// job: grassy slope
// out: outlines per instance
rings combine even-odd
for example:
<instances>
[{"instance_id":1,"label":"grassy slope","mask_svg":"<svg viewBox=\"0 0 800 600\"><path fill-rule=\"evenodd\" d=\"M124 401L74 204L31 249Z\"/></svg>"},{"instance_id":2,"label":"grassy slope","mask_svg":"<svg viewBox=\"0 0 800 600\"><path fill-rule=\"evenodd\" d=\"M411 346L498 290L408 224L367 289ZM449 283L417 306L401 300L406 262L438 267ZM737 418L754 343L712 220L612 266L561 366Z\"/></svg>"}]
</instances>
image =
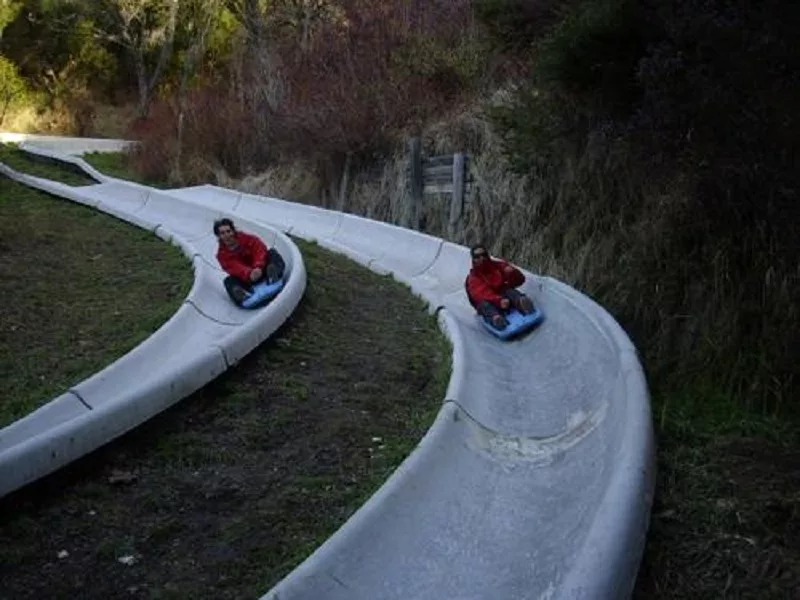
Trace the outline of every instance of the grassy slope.
<instances>
[{"instance_id":1,"label":"grassy slope","mask_svg":"<svg viewBox=\"0 0 800 600\"><path fill-rule=\"evenodd\" d=\"M376 489L423 436L439 408L449 374L449 349L433 321L403 286L313 245L298 241L307 264L310 285L301 306L275 338L257 350L232 371L142 427L63 472L0 503L0 574L5 588L17 598L49 594L68 596L81 590L81 597L200 597L231 598L258 597L338 527ZM133 478L130 483L113 483L115 469ZM117 559L135 555L138 563L125 567ZM57 553L67 549L69 557L59 561Z\"/></svg>"},{"instance_id":2,"label":"grassy slope","mask_svg":"<svg viewBox=\"0 0 800 600\"><path fill-rule=\"evenodd\" d=\"M131 180L151 187L162 188L169 187L163 182L153 180L139 175L129 167L127 156L123 153L104 153L98 152L83 155L82 158L104 174L114 177Z\"/></svg>"},{"instance_id":3,"label":"grassy slope","mask_svg":"<svg viewBox=\"0 0 800 600\"><path fill-rule=\"evenodd\" d=\"M800 585L800 430L794 421L755 414L737 406L712 389L696 387L679 391L655 393L653 400L658 442L658 481L648 540L634 598L644 600L652 598L727 598L780 599L793 598Z\"/></svg>"},{"instance_id":4,"label":"grassy slope","mask_svg":"<svg viewBox=\"0 0 800 600\"><path fill-rule=\"evenodd\" d=\"M82 172L78 167L43 157L38 157L24 152L18 149L15 144L0 144L0 160L16 170L27 174L60 181L69 185L76 186L90 185L98 182Z\"/></svg>"},{"instance_id":5,"label":"grassy slope","mask_svg":"<svg viewBox=\"0 0 800 600\"><path fill-rule=\"evenodd\" d=\"M677 391L654 390L653 403L657 429L659 474L656 500L646 550L635 593L636 598L740 597L765 598L788 598L800 585L800 517L798 433L797 423L772 419L744 410L733 410L729 399L712 390L696 387Z\"/></svg>"},{"instance_id":6,"label":"grassy slope","mask_svg":"<svg viewBox=\"0 0 800 600\"><path fill-rule=\"evenodd\" d=\"M177 309L191 287L192 270L179 250L146 233L100 212L46 195L0 176L0 282L4 297L0 307L3 335L0 339L0 369L4 386L4 399L0 407L0 426L10 423L125 354L163 324ZM0 159L21 170L79 185L89 183L67 171L23 159L6 148L0 148Z\"/></svg>"},{"instance_id":7,"label":"grassy slope","mask_svg":"<svg viewBox=\"0 0 800 600\"><path fill-rule=\"evenodd\" d=\"M93 597L258 597L335 530L377 488L423 436L439 408L449 374L449 348L432 319L402 285L298 239L309 274L309 287L301 306L277 335L218 380L124 437L59 472L0 501L0 573L5 593L17 598L47 595ZM85 268L87 248L61 254L63 261ZM128 567L118 560L131 555L136 562ZM51 290L45 284L31 291L47 294Z\"/></svg>"}]
</instances>

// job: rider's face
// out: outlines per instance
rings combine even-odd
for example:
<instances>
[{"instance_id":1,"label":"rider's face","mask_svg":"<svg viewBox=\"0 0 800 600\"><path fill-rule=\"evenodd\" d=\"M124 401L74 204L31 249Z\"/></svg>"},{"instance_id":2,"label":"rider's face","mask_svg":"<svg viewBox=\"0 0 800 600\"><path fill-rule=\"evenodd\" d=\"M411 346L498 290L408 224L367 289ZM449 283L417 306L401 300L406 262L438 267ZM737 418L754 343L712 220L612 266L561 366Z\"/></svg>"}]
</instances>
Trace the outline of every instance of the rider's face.
<instances>
[{"instance_id":1,"label":"rider's face","mask_svg":"<svg viewBox=\"0 0 800 600\"><path fill-rule=\"evenodd\" d=\"M228 246L232 246L235 242L235 232L231 227L227 225L222 225L218 230L218 237L224 244Z\"/></svg>"},{"instance_id":2,"label":"rider's face","mask_svg":"<svg viewBox=\"0 0 800 600\"><path fill-rule=\"evenodd\" d=\"M472 257L473 264L478 265L483 264L483 262L487 260L488 254L484 248L478 248L473 252Z\"/></svg>"}]
</instances>

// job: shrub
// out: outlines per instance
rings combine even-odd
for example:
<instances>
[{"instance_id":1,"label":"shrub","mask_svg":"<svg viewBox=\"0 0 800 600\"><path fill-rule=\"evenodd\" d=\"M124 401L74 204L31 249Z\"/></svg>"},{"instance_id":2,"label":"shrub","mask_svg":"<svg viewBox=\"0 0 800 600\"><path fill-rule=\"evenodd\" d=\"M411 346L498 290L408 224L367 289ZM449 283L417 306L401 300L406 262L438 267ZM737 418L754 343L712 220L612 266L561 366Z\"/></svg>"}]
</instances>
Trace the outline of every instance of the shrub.
<instances>
[{"instance_id":1,"label":"shrub","mask_svg":"<svg viewBox=\"0 0 800 600\"><path fill-rule=\"evenodd\" d=\"M475 0L473 3L476 16L486 28L494 41L494 46L503 52L527 53L535 41L551 27L557 23L562 15L574 1L570 0Z\"/></svg>"},{"instance_id":2,"label":"shrub","mask_svg":"<svg viewBox=\"0 0 800 600\"><path fill-rule=\"evenodd\" d=\"M577 283L597 294L624 321L646 353L651 369L682 378L710 378L747 404L767 410L785 410L796 385L796 332L800 321L790 298L798 295L796 227L800 214L797 198L800 175L794 164L800 145L796 134L800 111L800 58L793 47L800 22L800 5L784 0L746 7L731 0L699 0L668 4L651 1L638 6L624 0L586 0L538 42L532 78L509 105L489 111L504 139L505 150L518 171L532 176L533 218L558 261L581 256ZM585 251L589 242L608 250Z\"/></svg>"},{"instance_id":3,"label":"shrub","mask_svg":"<svg viewBox=\"0 0 800 600\"><path fill-rule=\"evenodd\" d=\"M0 126L2 126L8 111L16 105L23 103L27 95L27 89L24 81L21 77L14 63L0 55Z\"/></svg>"},{"instance_id":4,"label":"shrub","mask_svg":"<svg viewBox=\"0 0 800 600\"><path fill-rule=\"evenodd\" d=\"M273 154L271 140L263 137L261 128L255 126L255 110L246 97L241 97L228 84L206 85L188 92L184 104L184 127L180 158L180 170L176 172L178 107L174 102L162 99L154 103L149 118L135 121L131 128L130 135L141 142L133 163L139 174L150 179L169 180L179 175L175 182L185 184L203 182L217 177L221 170L231 177L241 177L250 171L265 167Z\"/></svg>"},{"instance_id":5,"label":"shrub","mask_svg":"<svg viewBox=\"0 0 800 600\"><path fill-rule=\"evenodd\" d=\"M343 20L326 22L316 32L308 52L297 52L295 42L285 43L280 49L287 95L276 115L282 127L279 135L283 146L295 153L353 153L367 156L374 152L386 151L399 131L420 126L429 117L457 98L467 86L465 80L472 75L464 61L445 51L446 46L456 47L469 22L469 3L462 0L457 2L402 0L380 4L352 0L342 3ZM435 39L436 52L424 64L417 59L425 40Z\"/></svg>"}]
</instances>

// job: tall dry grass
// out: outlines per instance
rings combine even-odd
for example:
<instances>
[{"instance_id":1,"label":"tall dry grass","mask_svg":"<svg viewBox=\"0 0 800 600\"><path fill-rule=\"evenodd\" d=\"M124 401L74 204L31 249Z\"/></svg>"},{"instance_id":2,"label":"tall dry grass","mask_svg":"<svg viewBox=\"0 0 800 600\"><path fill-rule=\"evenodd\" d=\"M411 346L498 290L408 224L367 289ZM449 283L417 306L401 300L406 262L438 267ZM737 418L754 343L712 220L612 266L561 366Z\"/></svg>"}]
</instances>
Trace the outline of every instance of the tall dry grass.
<instances>
[{"instance_id":1,"label":"tall dry grass","mask_svg":"<svg viewBox=\"0 0 800 600\"><path fill-rule=\"evenodd\" d=\"M707 245L691 231L694 219L690 185L676 178L667 185L647 179L633 167L626 167L624 150L614 159L600 159L591 147L560 170L521 177L513 174L502 157L500 140L478 111L463 111L431 124L421 133L425 155L469 151L473 181L463 221L451 239L446 228L450 197L426 195L422 212L424 231L465 245L483 240L495 255L502 255L535 272L558 278L593 297L611 312L635 340L651 377L665 389L712 385L723 397L738 398L749 407L772 413L786 410L796 383L796 344L784 329L800 324L797 305L799 266L788 269L769 262L769 256L754 255L761 261L742 273L731 249L709 237ZM401 144L378 171L355 172L345 208L349 212L392 223L401 223L409 198L406 149ZM256 193L321 205L318 182L309 173L309 165L275 166L260 175L224 182L230 186ZM756 246L757 240L744 237L739 243Z\"/></svg>"}]
</instances>

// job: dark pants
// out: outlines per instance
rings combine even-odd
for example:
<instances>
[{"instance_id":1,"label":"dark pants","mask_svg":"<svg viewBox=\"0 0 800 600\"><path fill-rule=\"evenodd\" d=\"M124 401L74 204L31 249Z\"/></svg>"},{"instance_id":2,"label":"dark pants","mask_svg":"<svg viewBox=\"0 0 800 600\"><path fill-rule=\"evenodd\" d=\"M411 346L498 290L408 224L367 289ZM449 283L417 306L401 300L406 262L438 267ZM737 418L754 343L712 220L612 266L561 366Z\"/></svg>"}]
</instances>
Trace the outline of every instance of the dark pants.
<instances>
[{"instance_id":1,"label":"dark pants","mask_svg":"<svg viewBox=\"0 0 800 600\"><path fill-rule=\"evenodd\" d=\"M475 307L479 314L491 324L494 324L493 320L498 314L503 318L503 328L507 323L504 317L504 312L493 304L487 301L484 301ZM512 306L522 312L520 303L523 299L527 299L530 303L532 308L533 302L524 294L515 289L510 289L502 295L510 301Z\"/></svg>"},{"instance_id":2,"label":"dark pants","mask_svg":"<svg viewBox=\"0 0 800 600\"><path fill-rule=\"evenodd\" d=\"M265 281L268 283L273 283L281 279L285 273L285 263L282 257L275 248L271 248L269 251L270 260L260 280L253 282L246 282L234 276L228 276L224 281L224 286L228 294L234 303L238 306L242 304L252 290L253 285Z\"/></svg>"}]
</instances>

